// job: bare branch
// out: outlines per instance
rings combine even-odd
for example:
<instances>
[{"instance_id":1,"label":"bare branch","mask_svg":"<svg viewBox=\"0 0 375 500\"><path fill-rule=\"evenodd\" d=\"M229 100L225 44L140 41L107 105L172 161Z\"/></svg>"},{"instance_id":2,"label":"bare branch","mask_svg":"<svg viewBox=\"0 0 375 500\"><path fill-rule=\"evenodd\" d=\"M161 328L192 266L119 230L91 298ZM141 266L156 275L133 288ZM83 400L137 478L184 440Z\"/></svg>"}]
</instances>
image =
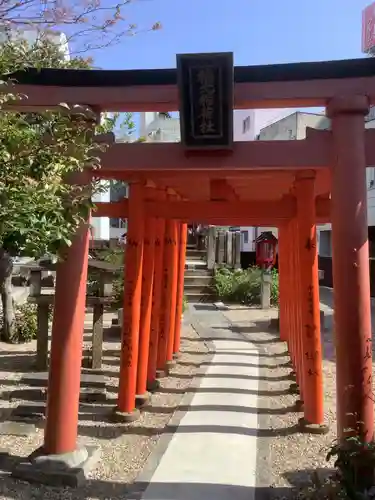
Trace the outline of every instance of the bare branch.
<instances>
[{"instance_id":1,"label":"bare branch","mask_svg":"<svg viewBox=\"0 0 375 500\"><path fill-rule=\"evenodd\" d=\"M10 33L31 28L36 31L42 33L57 29L65 34L71 47L73 54L80 54L90 51L104 48L120 42L122 38L161 29L161 23L155 22L152 26L144 27L139 27L127 19L124 14L125 7L132 3L143 0L114 0L113 4L103 5L100 0L0 0L0 22Z\"/></svg>"}]
</instances>

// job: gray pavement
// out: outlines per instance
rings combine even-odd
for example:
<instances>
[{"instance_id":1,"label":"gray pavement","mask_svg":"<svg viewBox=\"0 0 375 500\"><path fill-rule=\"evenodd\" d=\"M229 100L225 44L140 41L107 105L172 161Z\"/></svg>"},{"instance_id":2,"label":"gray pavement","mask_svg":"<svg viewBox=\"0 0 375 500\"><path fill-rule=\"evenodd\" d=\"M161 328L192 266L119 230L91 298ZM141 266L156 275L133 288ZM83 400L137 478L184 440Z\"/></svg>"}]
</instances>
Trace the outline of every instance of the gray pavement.
<instances>
[{"instance_id":1,"label":"gray pavement","mask_svg":"<svg viewBox=\"0 0 375 500\"><path fill-rule=\"evenodd\" d=\"M142 500L254 500L256 483L257 443L258 416L256 410L258 402L259 372L259 359L257 347L237 333L230 330L230 322L211 304L191 304L187 317L211 350L209 360L204 363L204 369L196 379L195 390L182 401L181 405L189 408L182 414L177 412L178 421L176 430L169 438L168 443L160 444L150 458L150 463L145 472L137 480L138 484L149 483L142 496Z\"/></svg>"}]
</instances>

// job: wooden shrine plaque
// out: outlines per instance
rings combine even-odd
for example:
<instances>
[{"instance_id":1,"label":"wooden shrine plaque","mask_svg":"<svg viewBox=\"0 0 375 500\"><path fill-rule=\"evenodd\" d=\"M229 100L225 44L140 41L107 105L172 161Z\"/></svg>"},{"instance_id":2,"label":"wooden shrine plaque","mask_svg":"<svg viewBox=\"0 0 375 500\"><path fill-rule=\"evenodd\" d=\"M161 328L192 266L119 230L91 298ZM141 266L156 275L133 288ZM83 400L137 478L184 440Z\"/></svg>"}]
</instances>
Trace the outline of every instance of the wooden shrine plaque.
<instances>
[{"instance_id":1,"label":"wooden shrine plaque","mask_svg":"<svg viewBox=\"0 0 375 500\"><path fill-rule=\"evenodd\" d=\"M213 53L211 54L185 54L177 55L177 69L180 109L181 143L188 149L233 149L233 110L234 86L233 53Z\"/></svg>"}]
</instances>

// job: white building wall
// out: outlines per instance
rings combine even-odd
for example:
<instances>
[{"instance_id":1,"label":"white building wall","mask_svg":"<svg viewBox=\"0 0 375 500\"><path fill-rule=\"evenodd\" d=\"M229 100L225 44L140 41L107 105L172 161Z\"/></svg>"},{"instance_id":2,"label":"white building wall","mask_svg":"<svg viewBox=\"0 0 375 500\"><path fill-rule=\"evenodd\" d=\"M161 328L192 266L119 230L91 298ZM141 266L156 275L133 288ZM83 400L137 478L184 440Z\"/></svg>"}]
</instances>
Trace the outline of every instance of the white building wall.
<instances>
[{"instance_id":1,"label":"white building wall","mask_svg":"<svg viewBox=\"0 0 375 500\"><path fill-rule=\"evenodd\" d=\"M39 40L47 39L59 47L65 60L70 60L70 53L69 46L66 35L61 32L53 30L45 30L41 31L31 26L17 29L18 30L10 30L5 27L0 27L0 43L3 43L7 41L26 41L28 44L33 45Z\"/></svg>"},{"instance_id":2,"label":"white building wall","mask_svg":"<svg viewBox=\"0 0 375 500\"><path fill-rule=\"evenodd\" d=\"M147 141L154 142L180 142L180 120L176 117L167 118L154 112L144 112L140 114L140 136L147 138ZM245 141L254 140L255 134L255 110L235 110L233 120L233 133L234 141Z\"/></svg>"},{"instance_id":3,"label":"white building wall","mask_svg":"<svg viewBox=\"0 0 375 500\"><path fill-rule=\"evenodd\" d=\"M254 227L241 227L241 252L251 252L255 251L255 245L254 241L256 238L256 228Z\"/></svg>"},{"instance_id":4,"label":"white building wall","mask_svg":"<svg viewBox=\"0 0 375 500\"><path fill-rule=\"evenodd\" d=\"M297 113L294 113L277 121L260 130L259 136L259 140L289 140L296 139L297 129Z\"/></svg>"},{"instance_id":5,"label":"white building wall","mask_svg":"<svg viewBox=\"0 0 375 500\"><path fill-rule=\"evenodd\" d=\"M233 127L233 135L234 141L250 141L254 140L255 136L255 110L234 110Z\"/></svg>"},{"instance_id":6,"label":"white building wall","mask_svg":"<svg viewBox=\"0 0 375 500\"><path fill-rule=\"evenodd\" d=\"M109 240L111 231L110 230L110 219L107 217L92 217L91 225L92 227L92 235L93 239L98 240ZM95 194L92 198L93 202L110 202L110 190L106 189L104 192ZM106 181L99 181L103 188L109 183Z\"/></svg>"}]
</instances>

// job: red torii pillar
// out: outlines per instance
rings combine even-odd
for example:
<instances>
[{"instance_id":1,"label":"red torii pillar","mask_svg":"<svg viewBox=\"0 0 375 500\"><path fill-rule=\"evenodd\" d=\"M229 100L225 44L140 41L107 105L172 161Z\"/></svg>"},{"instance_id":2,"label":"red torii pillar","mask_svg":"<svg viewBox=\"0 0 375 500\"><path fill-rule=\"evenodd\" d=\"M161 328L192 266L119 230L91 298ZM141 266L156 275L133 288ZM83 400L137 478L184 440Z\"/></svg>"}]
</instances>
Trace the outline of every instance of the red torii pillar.
<instances>
[{"instance_id":1,"label":"red torii pillar","mask_svg":"<svg viewBox=\"0 0 375 500\"><path fill-rule=\"evenodd\" d=\"M177 242L178 238L177 225L177 221L171 219L166 221L166 226L164 244L163 271L163 283L161 309L159 328L159 337L157 363L157 369L161 371L168 370L168 368L173 362L174 331L176 310L177 281L178 265L177 261L178 257L178 247Z\"/></svg>"},{"instance_id":2,"label":"red torii pillar","mask_svg":"<svg viewBox=\"0 0 375 500\"><path fill-rule=\"evenodd\" d=\"M136 393L137 393L136 401L138 406L145 404L149 398L149 394L147 391L147 382L150 341L151 320L153 292L155 251L155 233L156 223L154 217L147 217L145 221L144 234L143 242L144 242L143 258L142 279L141 308L139 339L139 350Z\"/></svg>"},{"instance_id":3,"label":"red torii pillar","mask_svg":"<svg viewBox=\"0 0 375 500\"><path fill-rule=\"evenodd\" d=\"M302 409L304 400L304 371L303 367L304 361L303 357L302 342L303 326L301 312L301 287L299 271L300 267L300 261L298 239L298 230L297 219L293 218L288 225L289 268L290 280L289 284L290 302L290 314L292 343L293 347L294 366L297 383L290 386L292 392L300 395L300 399L296 403L297 408Z\"/></svg>"},{"instance_id":4,"label":"red torii pillar","mask_svg":"<svg viewBox=\"0 0 375 500\"><path fill-rule=\"evenodd\" d=\"M372 342L369 267L365 138L364 117L369 111L369 102L367 96L350 96L333 98L326 109L332 121L333 149L332 186L332 216L333 264L335 330L337 377L337 419L338 435L341 440L349 433L344 429L352 429L363 441L370 442L374 437L374 406L372 388Z\"/></svg>"},{"instance_id":5,"label":"red torii pillar","mask_svg":"<svg viewBox=\"0 0 375 500\"><path fill-rule=\"evenodd\" d=\"M179 246L178 250L179 254L178 267L177 296L176 316L175 321L175 331L173 351L174 356L177 357L180 349L181 337L181 325L183 309L184 295L184 285L185 269L186 257L187 235L187 223L180 223L179 232Z\"/></svg>"},{"instance_id":6,"label":"red torii pillar","mask_svg":"<svg viewBox=\"0 0 375 500\"><path fill-rule=\"evenodd\" d=\"M139 417L139 412L136 408L136 393L138 362L142 280L144 224L144 187L140 184L130 184L129 190L128 217L128 227L125 258L124 275L124 292L122 338L117 409L114 413L116 420L126 422L131 422Z\"/></svg>"},{"instance_id":7,"label":"red torii pillar","mask_svg":"<svg viewBox=\"0 0 375 500\"><path fill-rule=\"evenodd\" d=\"M152 391L158 388L159 384L157 377L165 374L163 373L157 371L158 349L159 340L163 285L163 266L164 250L165 228L166 224L164 219L158 217L155 221L155 240L154 271L153 294L152 301L151 328L149 354L147 381L147 390Z\"/></svg>"},{"instance_id":8,"label":"red torii pillar","mask_svg":"<svg viewBox=\"0 0 375 500\"><path fill-rule=\"evenodd\" d=\"M49 375L45 433L44 438L43 452L48 455L54 455L71 454L77 450L78 415L79 408L80 386L84 324L86 301L86 289L88 262L89 238L89 228L87 224L79 230L70 247L66 249L65 259L58 264L56 272L56 282Z\"/></svg>"},{"instance_id":9,"label":"red torii pillar","mask_svg":"<svg viewBox=\"0 0 375 500\"><path fill-rule=\"evenodd\" d=\"M285 226L279 226L278 231L278 257L279 279L279 320L280 340L287 341L289 353L290 351L290 342L288 330L289 326L287 317L288 313L287 309L288 307L288 273L287 264L288 260L287 249L287 230Z\"/></svg>"},{"instance_id":10,"label":"red torii pillar","mask_svg":"<svg viewBox=\"0 0 375 500\"><path fill-rule=\"evenodd\" d=\"M299 304L302 323L300 352L302 367L302 379L304 399L304 418L300 419L299 423L304 430L313 433L328 433L328 427L324 425L322 355L320 324L320 311L318 265L316 233L315 194L315 172L308 172L297 175L295 186L295 192L297 199L297 209L298 237L296 242L299 252L298 282L300 286L300 300Z\"/></svg>"}]
</instances>

